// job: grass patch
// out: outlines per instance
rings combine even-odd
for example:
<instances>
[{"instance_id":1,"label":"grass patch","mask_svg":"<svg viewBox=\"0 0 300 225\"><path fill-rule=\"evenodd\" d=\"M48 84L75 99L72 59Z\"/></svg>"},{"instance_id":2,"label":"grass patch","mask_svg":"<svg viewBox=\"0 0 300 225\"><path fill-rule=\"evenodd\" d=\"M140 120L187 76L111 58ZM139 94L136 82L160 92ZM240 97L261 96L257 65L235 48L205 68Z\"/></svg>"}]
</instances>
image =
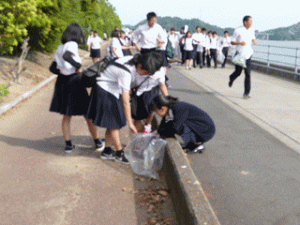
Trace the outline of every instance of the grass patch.
<instances>
[{"instance_id":1,"label":"grass patch","mask_svg":"<svg viewBox=\"0 0 300 225\"><path fill-rule=\"evenodd\" d=\"M9 93L8 89L7 91L7 86L4 84L0 84L0 101L3 96L7 96Z\"/></svg>"}]
</instances>

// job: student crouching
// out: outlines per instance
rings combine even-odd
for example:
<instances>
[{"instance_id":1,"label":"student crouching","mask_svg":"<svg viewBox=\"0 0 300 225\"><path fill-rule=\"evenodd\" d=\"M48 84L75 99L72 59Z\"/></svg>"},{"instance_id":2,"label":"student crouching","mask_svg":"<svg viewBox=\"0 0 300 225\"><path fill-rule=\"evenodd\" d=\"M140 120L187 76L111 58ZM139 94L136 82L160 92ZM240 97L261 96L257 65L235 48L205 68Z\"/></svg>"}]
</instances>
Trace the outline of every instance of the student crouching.
<instances>
[{"instance_id":1,"label":"student crouching","mask_svg":"<svg viewBox=\"0 0 300 225\"><path fill-rule=\"evenodd\" d=\"M175 134L177 134L183 139L184 143L184 149L188 149L187 153L201 153L205 150L204 143L210 140L214 136L215 132L215 126L213 121L207 113L193 105L188 103L179 101L175 98L171 96L165 96L159 95L154 98L152 103L152 107L156 114L162 118L161 124L156 132L163 137L174 137Z\"/></svg>"},{"instance_id":2,"label":"student crouching","mask_svg":"<svg viewBox=\"0 0 300 225\"><path fill-rule=\"evenodd\" d=\"M105 144L106 146L104 150L101 154L101 159L113 159L116 161L123 163L129 163L124 153L120 138L120 129L125 126L127 122L129 128L132 133L137 133L137 129L134 124L131 116L130 99L130 90L133 76L137 75L144 76L153 74L161 68L163 63L163 59L158 53L152 52L153 53L142 55L137 53L134 57L128 56L115 60L116 63L123 66L109 65L105 71L101 73L101 77L97 78L97 82L92 89L91 98L89 108L87 114L87 118L92 120L95 125L99 127L106 128L105 139ZM113 144L116 151L111 148Z\"/></svg>"}]
</instances>

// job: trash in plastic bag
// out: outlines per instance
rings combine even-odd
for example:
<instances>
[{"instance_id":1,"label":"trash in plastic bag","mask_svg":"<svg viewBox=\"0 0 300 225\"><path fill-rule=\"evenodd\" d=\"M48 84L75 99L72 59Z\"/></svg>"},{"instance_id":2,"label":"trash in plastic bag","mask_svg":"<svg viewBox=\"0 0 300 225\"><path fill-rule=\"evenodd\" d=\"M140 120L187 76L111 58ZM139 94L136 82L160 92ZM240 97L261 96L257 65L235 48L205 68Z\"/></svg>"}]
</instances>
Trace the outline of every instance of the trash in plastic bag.
<instances>
[{"instance_id":1,"label":"trash in plastic bag","mask_svg":"<svg viewBox=\"0 0 300 225\"><path fill-rule=\"evenodd\" d=\"M235 64L244 68L246 68L246 60L242 52L237 52L237 54L233 57L232 62Z\"/></svg>"},{"instance_id":2,"label":"trash in plastic bag","mask_svg":"<svg viewBox=\"0 0 300 225\"><path fill-rule=\"evenodd\" d=\"M132 136L126 149L126 155L131 165L132 169L135 174L141 175L149 177L156 179L159 179L158 171L162 168L164 156L165 148L167 142L156 135L152 133L150 134L143 134L139 133Z\"/></svg>"},{"instance_id":3,"label":"trash in plastic bag","mask_svg":"<svg viewBox=\"0 0 300 225\"><path fill-rule=\"evenodd\" d=\"M220 61L218 62L223 63L225 58L225 57L221 49L219 49L218 52L217 57L217 61Z\"/></svg>"}]
</instances>

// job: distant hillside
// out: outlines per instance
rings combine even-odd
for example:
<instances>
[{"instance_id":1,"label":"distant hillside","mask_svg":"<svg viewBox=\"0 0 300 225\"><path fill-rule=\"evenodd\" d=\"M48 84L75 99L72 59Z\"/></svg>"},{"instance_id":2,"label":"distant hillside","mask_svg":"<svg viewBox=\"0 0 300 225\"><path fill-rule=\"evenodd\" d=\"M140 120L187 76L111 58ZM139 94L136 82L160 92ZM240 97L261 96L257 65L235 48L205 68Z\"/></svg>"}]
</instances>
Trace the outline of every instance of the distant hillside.
<instances>
[{"instance_id":1,"label":"distant hillside","mask_svg":"<svg viewBox=\"0 0 300 225\"><path fill-rule=\"evenodd\" d=\"M188 20L186 19L182 19L178 17L157 17L157 22L167 30L170 30L174 26L176 31L179 31L182 26L188 25L189 29L192 33L195 32L195 28L199 25L202 29L204 27L208 30L215 31L221 36L226 29L229 33L229 35L232 35L234 30L233 28L224 28L224 29L204 22L198 19L192 19ZM140 25L146 23L146 20L144 20L134 26L128 25L122 25L122 27L126 27L130 29L135 29Z\"/></svg>"},{"instance_id":2,"label":"distant hillside","mask_svg":"<svg viewBox=\"0 0 300 225\"><path fill-rule=\"evenodd\" d=\"M261 39L265 39L266 37L267 36L263 34L268 34L269 36L269 40L280 40L285 41L283 40L299 41L300 39L300 22L296 24L288 27L279 28L265 31L257 34L257 37Z\"/></svg>"}]
</instances>

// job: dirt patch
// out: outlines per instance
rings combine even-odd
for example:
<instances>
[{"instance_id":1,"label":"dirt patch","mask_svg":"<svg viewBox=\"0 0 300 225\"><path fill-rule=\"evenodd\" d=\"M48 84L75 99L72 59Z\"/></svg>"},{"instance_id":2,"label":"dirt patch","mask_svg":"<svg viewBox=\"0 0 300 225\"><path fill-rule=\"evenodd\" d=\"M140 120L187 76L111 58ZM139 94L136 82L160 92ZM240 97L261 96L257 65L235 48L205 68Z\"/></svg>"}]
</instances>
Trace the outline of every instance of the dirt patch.
<instances>
[{"instance_id":1,"label":"dirt patch","mask_svg":"<svg viewBox=\"0 0 300 225\"><path fill-rule=\"evenodd\" d=\"M21 75L21 82L19 83L13 82L13 78L11 72L11 70L15 67L17 58L10 56L0 56L0 84L4 84L8 86L9 95L0 98L0 107L11 101L30 90L44 80L48 78L53 75L49 70L49 67L54 57L54 53L43 53L35 51L30 51L23 65L25 70ZM88 52L80 49L79 52L80 57L88 56L81 62L85 66L92 62L88 55Z\"/></svg>"}]
</instances>

